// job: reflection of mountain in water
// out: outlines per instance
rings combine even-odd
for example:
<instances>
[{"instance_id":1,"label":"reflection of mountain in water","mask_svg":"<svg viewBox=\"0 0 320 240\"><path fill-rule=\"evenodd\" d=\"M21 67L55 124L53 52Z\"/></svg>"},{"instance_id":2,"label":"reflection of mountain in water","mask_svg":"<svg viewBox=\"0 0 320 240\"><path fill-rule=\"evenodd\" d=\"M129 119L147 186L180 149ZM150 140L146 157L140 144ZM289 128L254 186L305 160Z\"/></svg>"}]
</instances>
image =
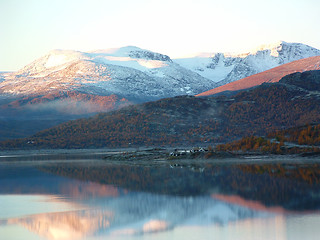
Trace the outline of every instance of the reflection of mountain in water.
<instances>
[{"instance_id":1,"label":"reflection of mountain in water","mask_svg":"<svg viewBox=\"0 0 320 240\"><path fill-rule=\"evenodd\" d=\"M281 206L287 209L296 210L318 209L320 206L320 197L316 194L320 191L320 186L316 183L320 182L320 168L318 164L306 165L283 164L253 165L217 165L206 162L200 162L191 164L181 161L180 163L168 165L160 167L151 167L135 165L117 165L79 166L67 164L56 167L45 167L40 169L59 175L106 184L111 184L131 190L173 195L194 196L208 194L217 194L238 195L246 199L251 200L259 201L268 206Z\"/></svg>"},{"instance_id":2,"label":"reflection of mountain in water","mask_svg":"<svg viewBox=\"0 0 320 240\"><path fill-rule=\"evenodd\" d=\"M318 197L311 197L320 191L317 185L318 165L299 165L298 170L294 164L260 165L217 165L199 160L196 164L187 161L173 162L169 166L165 162L151 167L147 164L111 164L101 161L81 163L53 163L37 165L25 165L13 166L0 164L0 199L4 195L13 197L28 194L36 197L40 195L40 201L48 207L43 211L25 211L18 216L12 215L5 216L0 212L1 226L20 225L42 237L52 240L60 239L101 238L108 236L133 236L161 231L167 232L181 228L205 226L209 228L220 226L236 226L247 223L252 224L255 220L265 222L271 219L272 230L280 226L274 223L278 216L286 216L287 212L284 208L297 210L306 209L316 209L320 206ZM32 198L24 198L23 207L32 208L39 207L39 203ZM312 174L314 182L303 180L308 174ZM48 206L56 206L57 198L60 205L66 209ZM41 198L49 193L51 197L45 201ZM268 207L280 205L277 209ZM285 229L281 224L281 230Z\"/></svg>"},{"instance_id":3,"label":"reflection of mountain in water","mask_svg":"<svg viewBox=\"0 0 320 240\"><path fill-rule=\"evenodd\" d=\"M265 212L255 210L216 200L210 197L179 197L140 193L132 193L121 197L109 199L91 199L87 204L88 209L76 211L52 213L36 214L20 218L13 218L8 220L6 224L19 224L40 236L51 240L78 239L86 236L124 235L138 235L162 231L168 231L175 227L188 225L192 226L207 225L223 225L249 218L256 218L267 217L272 215Z\"/></svg>"},{"instance_id":4,"label":"reflection of mountain in water","mask_svg":"<svg viewBox=\"0 0 320 240\"><path fill-rule=\"evenodd\" d=\"M16 219L12 219L8 220L7 224L19 224L38 235L47 239L54 240L63 240L76 239L81 238L87 235L95 233L99 229L107 228L109 225L109 218L112 218L112 214L108 212L102 212L97 213L88 211L82 211L80 212L49 213L29 216L31 217Z\"/></svg>"}]
</instances>

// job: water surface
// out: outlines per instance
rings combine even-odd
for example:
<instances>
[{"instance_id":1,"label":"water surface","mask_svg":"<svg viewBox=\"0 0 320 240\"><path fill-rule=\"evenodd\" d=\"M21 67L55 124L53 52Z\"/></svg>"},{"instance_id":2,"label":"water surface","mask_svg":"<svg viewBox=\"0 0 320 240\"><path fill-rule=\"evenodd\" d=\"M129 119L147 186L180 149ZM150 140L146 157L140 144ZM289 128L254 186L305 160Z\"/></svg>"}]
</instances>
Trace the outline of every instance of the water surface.
<instances>
[{"instance_id":1,"label":"water surface","mask_svg":"<svg viewBox=\"0 0 320 240\"><path fill-rule=\"evenodd\" d=\"M219 161L212 160L148 161L104 161L101 154L75 155L38 155L2 157L0 163L0 239L160 239L314 239L318 239L320 232L320 167L316 160L300 159L258 159L247 159L245 163L239 164L244 159Z\"/></svg>"}]
</instances>

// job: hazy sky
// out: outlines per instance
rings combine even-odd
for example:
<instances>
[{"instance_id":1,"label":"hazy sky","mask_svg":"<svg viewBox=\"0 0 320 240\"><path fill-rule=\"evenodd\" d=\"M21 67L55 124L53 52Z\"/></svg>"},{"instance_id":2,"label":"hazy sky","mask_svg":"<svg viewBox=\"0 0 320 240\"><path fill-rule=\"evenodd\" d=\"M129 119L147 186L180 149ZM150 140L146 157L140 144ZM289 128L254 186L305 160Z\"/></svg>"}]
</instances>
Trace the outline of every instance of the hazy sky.
<instances>
[{"instance_id":1,"label":"hazy sky","mask_svg":"<svg viewBox=\"0 0 320 240\"><path fill-rule=\"evenodd\" d=\"M316 0L217 0L0 0L0 71L10 71L17 70L53 49L67 49L87 51L132 45L169 55L172 58L186 55L197 52L245 52L262 44L271 43L281 40L289 42L301 42L320 49L320 19L319 15L320 1Z\"/></svg>"}]
</instances>

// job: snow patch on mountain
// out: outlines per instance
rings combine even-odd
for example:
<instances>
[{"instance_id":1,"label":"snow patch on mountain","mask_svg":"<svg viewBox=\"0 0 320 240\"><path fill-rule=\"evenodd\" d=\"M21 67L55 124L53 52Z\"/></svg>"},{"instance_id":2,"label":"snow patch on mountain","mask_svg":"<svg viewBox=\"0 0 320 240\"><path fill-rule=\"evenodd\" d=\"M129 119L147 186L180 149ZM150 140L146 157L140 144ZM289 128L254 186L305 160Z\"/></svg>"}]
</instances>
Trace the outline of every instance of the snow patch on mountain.
<instances>
[{"instance_id":1,"label":"snow patch on mountain","mask_svg":"<svg viewBox=\"0 0 320 240\"><path fill-rule=\"evenodd\" d=\"M196 72L200 75L215 82L218 82L214 79L224 79L232 70L234 66L233 65L227 66L223 63L225 58L223 54L217 54L209 57L199 57L180 59L175 59L174 61L180 65L186 68ZM215 61L214 70L211 68L213 65L213 61Z\"/></svg>"},{"instance_id":2,"label":"snow patch on mountain","mask_svg":"<svg viewBox=\"0 0 320 240\"><path fill-rule=\"evenodd\" d=\"M133 68L139 70L148 72L148 69L160 68L168 66L172 61L168 56L142 49L137 47L129 46L121 48L117 49L100 50L93 52L89 55L93 60L98 62L100 61L106 64L112 64L127 67Z\"/></svg>"},{"instance_id":3,"label":"snow patch on mountain","mask_svg":"<svg viewBox=\"0 0 320 240\"><path fill-rule=\"evenodd\" d=\"M50 55L48 59L45 65L44 64L45 68L49 68L61 65L66 63L67 62L66 57L66 55Z\"/></svg>"},{"instance_id":4,"label":"snow patch on mountain","mask_svg":"<svg viewBox=\"0 0 320 240\"><path fill-rule=\"evenodd\" d=\"M18 71L18 72L14 74L17 75L27 77L29 76L34 77L43 77L48 75L56 71L63 69L73 62L88 58L85 54L77 51L67 50L53 50L46 55L36 60L22 69Z\"/></svg>"}]
</instances>

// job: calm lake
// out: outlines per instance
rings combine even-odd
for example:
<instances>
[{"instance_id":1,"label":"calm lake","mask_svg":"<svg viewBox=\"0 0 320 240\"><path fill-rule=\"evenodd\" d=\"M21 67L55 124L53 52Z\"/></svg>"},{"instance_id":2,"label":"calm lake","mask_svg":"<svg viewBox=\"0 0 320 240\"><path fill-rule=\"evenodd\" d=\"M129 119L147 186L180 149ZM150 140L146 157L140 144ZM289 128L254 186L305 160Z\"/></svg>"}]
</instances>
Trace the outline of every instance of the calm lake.
<instances>
[{"instance_id":1,"label":"calm lake","mask_svg":"<svg viewBox=\"0 0 320 240\"><path fill-rule=\"evenodd\" d=\"M68 154L20 155L0 156L0 239L14 240L19 239L93 239L198 239L277 239L281 240L294 239L320 239L320 161L314 159L282 157L270 159L267 157L242 159L208 160L179 160L171 161L161 160L139 161L108 161L103 159L103 154Z\"/></svg>"}]
</instances>

